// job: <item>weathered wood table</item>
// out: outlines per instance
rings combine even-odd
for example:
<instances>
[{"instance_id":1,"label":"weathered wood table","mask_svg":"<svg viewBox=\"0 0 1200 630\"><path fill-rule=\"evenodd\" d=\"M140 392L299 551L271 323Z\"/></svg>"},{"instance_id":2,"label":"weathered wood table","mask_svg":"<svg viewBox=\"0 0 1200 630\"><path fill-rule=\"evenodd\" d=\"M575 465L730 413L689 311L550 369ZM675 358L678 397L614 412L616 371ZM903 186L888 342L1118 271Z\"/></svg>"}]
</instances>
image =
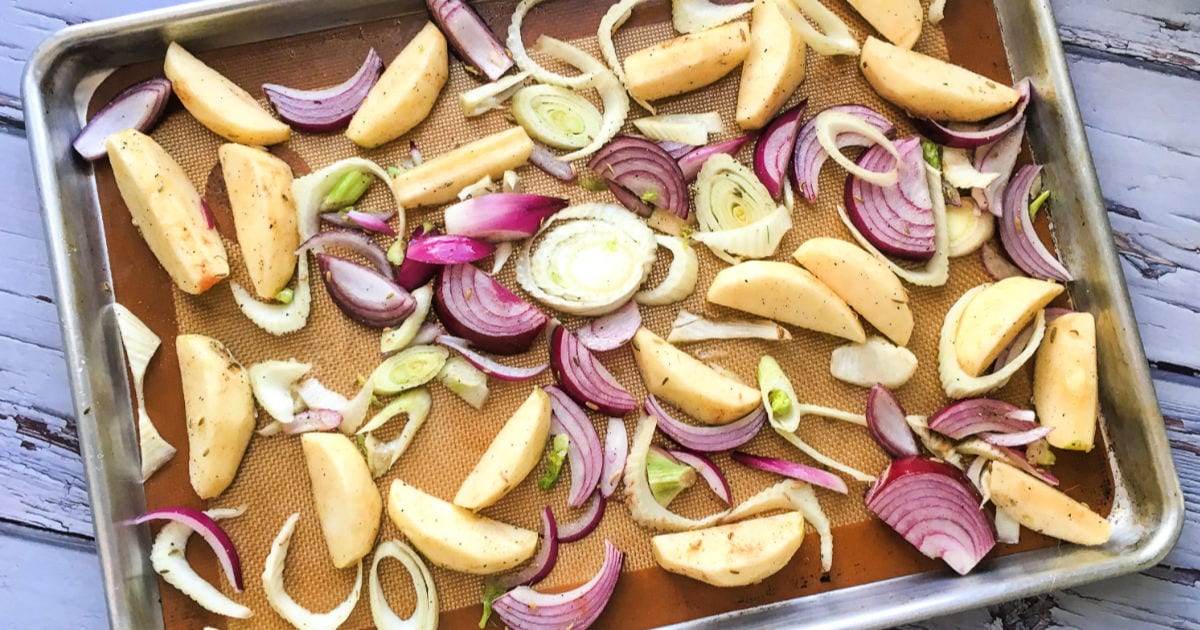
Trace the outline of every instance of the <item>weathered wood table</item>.
<instances>
[{"instance_id":1,"label":"weathered wood table","mask_svg":"<svg viewBox=\"0 0 1200 630\"><path fill-rule=\"evenodd\" d=\"M1151 626L1200 628L1200 340L1200 125L1194 117L1200 105L1200 2L1196 0L1053 0L1123 264L1187 498L1188 516L1180 543L1161 565L1139 574L924 623L928 627L1101 628ZM0 381L0 615L0 625L12 628L91 628L105 625L99 566L92 551L90 515L77 442L40 219L22 121L18 78L30 50L48 35L69 24L173 4L172 0L5 0L0 8L0 223Z\"/></svg>"}]
</instances>

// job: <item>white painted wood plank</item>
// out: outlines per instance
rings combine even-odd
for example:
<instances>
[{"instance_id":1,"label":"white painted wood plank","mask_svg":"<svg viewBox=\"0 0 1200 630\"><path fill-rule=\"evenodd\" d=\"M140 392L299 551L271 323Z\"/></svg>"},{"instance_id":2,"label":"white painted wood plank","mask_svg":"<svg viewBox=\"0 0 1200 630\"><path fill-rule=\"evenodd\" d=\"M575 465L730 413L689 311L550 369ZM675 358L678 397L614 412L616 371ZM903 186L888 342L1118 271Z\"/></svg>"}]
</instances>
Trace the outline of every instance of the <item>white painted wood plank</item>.
<instances>
[{"instance_id":1,"label":"white painted wood plank","mask_svg":"<svg viewBox=\"0 0 1200 630\"><path fill-rule=\"evenodd\" d=\"M94 553L74 546L64 546L36 538L9 533L0 537L0 585L0 617L3 627L28 629L49 628L89 630L107 628L107 612L102 590L98 559Z\"/></svg>"},{"instance_id":2,"label":"white painted wood plank","mask_svg":"<svg viewBox=\"0 0 1200 630\"><path fill-rule=\"evenodd\" d=\"M1156 0L1149 2L1142 0L1053 0L1052 5L1058 21L1060 34L1066 43L1190 71L1200 70L1200 6L1193 0Z\"/></svg>"}]
</instances>

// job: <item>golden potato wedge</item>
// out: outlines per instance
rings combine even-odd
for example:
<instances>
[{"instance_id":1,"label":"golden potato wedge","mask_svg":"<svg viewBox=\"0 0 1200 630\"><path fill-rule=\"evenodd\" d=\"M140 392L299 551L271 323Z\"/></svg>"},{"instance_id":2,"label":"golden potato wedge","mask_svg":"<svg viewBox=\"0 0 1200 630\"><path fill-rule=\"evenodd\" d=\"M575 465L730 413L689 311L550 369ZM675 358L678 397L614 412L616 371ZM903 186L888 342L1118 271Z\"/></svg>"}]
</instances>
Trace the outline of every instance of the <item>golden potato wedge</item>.
<instances>
[{"instance_id":1,"label":"golden potato wedge","mask_svg":"<svg viewBox=\"0 0 1200 630\"><path fill-rule=\"evenodd\" d=\"M991 499L997 507L1023 526L1049 536L1082 545L1102 545L1111 538L1112 526L1110 522L1086 506L1040 480L1004 462L994 461L991 465L988 483Z\"/></svg>"},{"instance_id":2,"label":"golden potato wedge","mask_svg":"<svg viewBox=\"0 0 1200 630\"><path fill-rule=\"evenodd\" d=\"M271 300L287 285L295 270L297 258L295 252L299 244L296 207L291 191L293 175L287 163L264 150L237 144L225 144L217 150L229 198L241 254L247 266L252 284L258 297Z\"/></svg>"},{"instance_id":3,"label":"golden potato wedge","mask_svg":"<svg viewBox=\"0 0 1200 630\"><path fill-rule=\"evenodd\" d=\"M1052 282L1024 277L1010 277L989 285L981 291L967 304L960 319L954 340L956 355L962 370L971 376L979 376L993 363L998 356L1034 318L1037 313L1064 291L1064 286Z\"/></svg>"},{"instance_id":4,"label":"golden potato wedge","mask_svg":"<svg viewBox=\"0 0 1200 630\"><path fill-rule=\"evenodd\" d=\"M635 52L626 58L624 64L628 90L637 99L652 101L692 91L714 83L732 71L743 62L750 50L750 30L744 22L737 22L678 37Z\"/></svg>"},{"instance_id":5,"label":"golden potato wedge","mask_svg":"<svg viewBox=\"0 0 1200 630\"><path fill-rule=\"evenodd\" d=\"M919 0L848 0L849 4L881 34L889 41L903 49L911 49L920 36L924 19L924 13Z\"/></svg>"},{"instance_id":6,"label":"golden potato wedge","mask_svg":"<svg viewBox=\"0 0 1200 630\"><path fill-rule=\"evenodd\" d=\"M866 338L865 331L852 310L835 292L807 271L795 265L773 261L747 261L722 270L714 278L707 293L709 302L862 343Z\"/></svg>"},{"instance_id":7,"label":"golden potato wedge","mask_svg":"<svg viewBox=\"0 0 1200 630\"><path fill-rule=\"evenodd\" d=\"M497 434L478 462L461 485L453 501L455 505L476 512L495 503L522 482L536 466L545 447L549 434L551 418L551 408L549 396L540 388L535 387L528 398L513 414Z\"/></svg>"},{"instance_id":8,"label":"golden potato wedge","mask_svg":"<svg viewBox=\"0 0 1200 630\"><path fill-rule=\"evenodd\" d=\"M785 19L776 0L757 0L751 14L750 35L750 49L742 66L735 116L738 125L744 129L760 129L770 122L804 80L806 69L806 45L802 37Z\"/></svg>"},{"instance_id":9,"label":"golden potato wedge","mask_svg":"<svg viewBox=\"0 0 1200 630\"><path fill-rule=\"evenodd\" d=\"M1095 434L1098 417L1098 384L1095 321L1089 312L1063 314L1048 324L1044 340L1037 351L1034 376L1034 405L1040 424L1054 428L1045 438L1051 446L1068 450L1090 451L1094 446Z\"/></svg>"},{"instance_id":10,"label":"golden potato wedge","mask_svg":"<svg viewBox=\"0 0 1200 630\"><path fill-rule=\"evenodd\" d=\"M291 136L291 127L274 118L250 94L221 74L198 59L176 42L169 45L164 62L164 73L171 82L173 91L187 110L202 124L217 135L235 143L266 146L286 141Z\"/></svg>"},{"instance_id":11,"label":"golden potato wedge","mask_svg":"<svg viewBox=\"0 0 1200 630\"><path fill-rule=\"evenodd\" d=\"M752 519L704 529L658 535L651 538L651 548L655 560L663 569L719 587L736 587L758 583L776 573L786 565L803 543L805 527L804 517L798 512L791 511L776 515Z\"/></svg>"},{"instance_id":12,"label":"golden potato wedge","mask_svg":"<svg viewBox=\"0 0 1200 630\"><path fill-rule=\"evenodd\" d=\"M360 450L347 436L336 432L312 432L301 435L301 444L314 498L314 503L328 551L335 567L340 569L354 565L373 550L382 514L382 499Z\"/></svg>"},{"instance_id":13,"label":"golden potato wedge","mask_svg":"<svg viewBox=\"0 0 1200 630\"><path fill-rule=\"evenodd\" d=\"M447 43L441 32L433 22L427 22L423 29L412 39L386 69L352 118L344 135L363 148L375 148L399 137L418 125L428 116L447 80L449 72Z\"/></svg>"},{"instance_id":14,"label":"golden potato wedge","mask_svg":"<svg viewBox=\"0 0 1200 630\"><path fill-rule=\"evenodd\" d=\"M393 193L398 205L407 208L439 204L455 200L462 189L486 176L499 177L507 170L514 169L526 163L533 150L533 143L524 129L518 126L468 143L439 156L427 160L417 167L405 171L393 178Z\"/></svg>"},{"instance_id":15,"label":"golden potato wedge","mask_svg":"<svg viewBox=\"0 0 1200 630\"><path fill-rule=\"evenodd\" d=\"M761 404L759 391L722 374L642 327L636 332L631 344L635 359L647 390L658 398L679 408L697 421L711 425L727 424L748 414Z\"/></svg>"},{"instance_id":16,"label":"golden potato wedge","mask_svg":"<svg viewBox=\"0 0 1200 630\"><path fill-rule=\"evenodd\" d=\"M216 339L196 334L187 334L176 337L176 349L178 356L184 397L189 449L189 474L192 487L202 500L218 496L232 483L254 430L255 422L254 400L248 375L226 347Z\"/></svg>"},{"instance_id":17,"label":"golden potato wedge","mask_svg":"<svg viewBox=\"0 0 1200 630\"><path fill-rule=\"evenodd\" d=\"M914 323L908 295L898 277L880 260L855 244L836 238L819 237L807 240L793 254L794 259L826 285L869 323L899 346L905 346L911 337Z\"/></svg>"}]
</instances>

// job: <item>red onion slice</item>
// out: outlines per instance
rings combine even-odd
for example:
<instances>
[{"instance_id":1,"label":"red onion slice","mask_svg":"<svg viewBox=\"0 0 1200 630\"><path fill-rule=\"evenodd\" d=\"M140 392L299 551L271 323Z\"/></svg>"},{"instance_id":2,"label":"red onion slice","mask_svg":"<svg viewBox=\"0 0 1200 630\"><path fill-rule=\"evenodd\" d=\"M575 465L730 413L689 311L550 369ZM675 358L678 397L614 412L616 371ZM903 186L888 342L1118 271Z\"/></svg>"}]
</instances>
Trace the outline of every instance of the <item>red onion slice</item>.
<instances>
[{"instance_id":1,"label":"red onion slice","mask_svg":"<svg viewBox=\"0 0 1200 630\"><path fill-rule=\"evenodd\" d=\"M146 523L153 520L167 520L180 523L188 527L201 536L215 553L228 581L234 588L235 592L242 592L244 587L239 556L231 539L215 520L198 510L184 507L172 507L152 510L133 519L132 523L136 525Z\"/></svg>"},{"instance_id":2,"label":"red onion slice","mask_svg":"<svg viewBox=\"0 0 1200 630\"><path fill-rule=\"evenodd\" d=\"M625 306L609 314L594 320L578 329L575 334L580 343L592 351L608 351L621 347L630 341L640 326L642 319L637 303L630 300Z\"/></svg>"},{"instance_id":3,"label":"red onion slice","mask_svg":"<svg viewBox=\"0 0 1200 630\"><path fill-rule=\"evenodd\" d=\"M302 90L275 84L263 84L262 90L276 112L285 122L304 130L314 132L324 132L342 128L347 125L383 72L385 65L373 47L356 73L341 84L323 89Z\"/></svg>"},{"instance_id":4,"label":"red onion slice","mask_svg":"<svg viewBox=\"0 0 1200 630\"><path fill-rule=\"evenodd\" d=\"M604 459L599 487L600 494L605 498L611 496L615 491L623 475L628 451L628 436L624 421L620 418L610 418L605 438L604 453Z\"/></svg>"},{"instance_id":5,"label":"red onion slice","mask_svg":"<svg viewBox=\"0 0 1200 630\"><path fill-rule=\"evenodd\" d=\"M396 272L396 282L408 291L413 291L419 287L423 286L436 276L440 266L416 260L406 256ZM436 228L427 229L425 225L418 225L411 234L408 243L410 245L428 236L437 235Z\"/></svg>"},{"instance_id":6,"label":"red onion slice","mask_svg":"<svg viewBox=\"0 0 1200 630\"><path fill-rule=\"evenodd\" d=\"M688 217L689 199L685 178L678 163L654 142L634 136L619 136L610 142L594 155L587 166L598 174L609 189L625 207L643 216L649 216L656 207L682 218Z\"/></svg>"},{"instance_id":7,"label":"red onion slice","mask_svg":"<svg viewBox=\"0 0 1200 630\"><path fill-rule=\"evenodd\" d=\"M398 325L415 310L415 299L405 290L389 278L370 268L329 254L316 254L326 288L331 298L338 307L352 319L369 327L382 328Z\"/></svg>"},{"instance_id":8,"label":"red onion slice","mask_svg":"<svg viewBox=\"0 0 1200 630\"><path fill-rule=\"evenodd\" d=\"M109 136L131 128L145 133L159 120L170 98L172 87L170 81L164 78L154 78L131 86L118 94L84 125L73 141L72 146L77 153L88 161L95 161L107 156L106 142Z\"/></svg>"},{"instance_id":9,"label":"red onion slice","mask_svg":"<svg viewBox=\"0 0 1200 630\"><path fill-rule=\"evenodd\" d=\"M927 421L930 429L953 439L960 440L982 432L1015 433L1031 430L1038 426L1033 422L1013 413L1022 411L1015 406L1000 400L985 398L976 398L956 402L940 410Z\"/></svg>"},{"instance_id":10,"label":"red onion slice","mask_svg":"<svg viewBox=\"0 0 1200 630\"><path fill-rule=\"evenodd\" d=\"M1026 122L1023 117L1018 124L1006 134L996 141L976 149L973 164L980 173L996 173L1000 176L986 188L973 190L972 195L981 209L986 209L999 218L1002 214L1002 197L1014 170L1022 146Z\"/></svg>"},{"instance_id":11,"label":"red onion slice","mask_svg":"<svg viewBox=\"0 0 1200 630\"><path fill-rule=\"evenodd\" d=\"M898 140L894 144L901 157L898 183L891 186L878 186L864 181L852 175L847 177L845 188L846 211L852 223L871 244L888 255L916 261L928 261L936 252L936 229L928 181L925 175L925 165L919 138L914 137ZM868 150L860 157L858 164L868 170L884 172L895 164L895 160L885 147L877 145Z\"/></svg>"},{"instance_id":12,"label":"red onion slice","mask_svg":"<svg viewBox=\"0 0 1200 630\"><path fill-rule=\"evenodd\" d=\"M985 433L979 434L979 437L985 441L996 446L1013 447L1021 447L1046 437L1054 428L1042 426L1031 430L1015 433Z\"/></svg>"},{"instance_id":13,"label":"red onion slice","mask_svg":"<svg viewBox=\"0 0 1200 630\"><path fill-rule=\"evenodd\" d=\"M774 199L778 199L783 189L799 132L801 119L807 106L807 98L798 104L781 113L767 125L756 143L753 162L755 174Z\"/></svg>"},{"instance_id":14,"label":"red onion slice","mask_svg":"<svg viewBox=\"0 0 1200 630\"><path fill-rule=\"evenodd\" d=\"M848 489L845 483L841 478L826 471L802 464L780 459L758 456L736 450L731 455L733 460L746 466L792 478L843 494L848 494Z\"/></svg>"},{"instance_id":15,"label":"red onion slice","mask_svg":"<svg viewBox=\"0 0 1200 630\"><path fill-rule=\"evenodd\" d=\"M565 628L576 630L585 630L593 624L603 611L612 595L621 572L624 554L609 541L605 539L605 558L599 572L587 582L576 588L566 592L551 594L540 593L524 586L515 589L495 600L493 610L507 626L515 630L559 630Z\"/></svg>"},{"instance_id":16,"label":"red onion slice","mask_svg":"<svg viewBox=\"0 0 1200 630\"><path fill-rule=\"evenodd\" d=\"M444 221L447 233L492 242L512 241L528 238L537 232L543 221L568 205L567 199L532 194L510 193L494 193L468 199L445 209Z\"/></svg>"},{"instance_id":17,"label":"red onion slice","mask_svg":"<svg viewBox=\"0 0 1200 630\"><path fill-rule=\"evenodd\" d=\"M792 159L792 178L794 186L808 201L815 201L818 196L818 180L821 169L829 156L817 138L816 116L799 131ZM831 107L823 111L839 111L859 117L888 137L894 137L896 130L893 124L879 112L862 105L849 104ZM871 146L874 142L858 134L844 133L836 136L836 145L841 149L854 146Z\"/></svg>"},{"instance_id":18,"label":"red onion slice","mask_svg":"<svg viewBox=\"0 0 1200 630\"><path fill-rule=\"evenodd\" d=\"M547 147L535 142L534 147L529 159L530 163L547 174L563 182L574 182L576 177L571 163L562 160Z\"/></svg>"},{"instance_id":19,"label":"red onion slice","mask_svg":"<svg viewBox=\"0 0 1200 630\"><path fill-rule=\"evenodd\" d=\"M1003 212L1000 222L1000 236L1005 249L1015 264L1032 277L1068 283L1073 277L1057 258L1044 245L1035 230L1028 210L1030 194L1034 183L1041 171L1041 166L1028 165L1021 168L1005 190L1003 201Z\"/></svg>"},{"instance_id":20,"label":"red onion slice","mask_svg":"<svg viewBox=\"0 0 1200 630\"><path fill-rule=\"evenodd\" d=\"M555 566L558 556L558 548L560 540L557 524L550 508L546 506L541 513L542 521L542 544L537 553L526 567L518 572L496 578L495 583L499 588L507 590L519 586L527 586L537 583L546 577Z\"/></svg>"},{"instance_id":21,"label":"red onion slice","mask_svg":"<svg viewBox=\"0 0 1200 630\"><path fill-rule=\"evenodd\" d=\"M215 217L208 203L205 199L201 198L200 202L201 210L205 218L207 229L215 229L216 225Z\"/></svg>"},{"instance_id":22,"label":"red onion slice","mask_svg":"<svg viewBox=\"0 0 1200 630\"><path fill-rule=\"evenodd\" d=\"M1015 360L1026 347L1029 343L1036 331L1036 326L1032 323L1023 329L1005 349L1001 352L993 363L991 370L992 373L998 372Z\"/></svg>"},{"instance_id":23,"label":"red onion slice","mask_svg":"<svg viewBox=\"0 0 1200 630\"><path fill-rule=\"evenodd\" d=\"M982 510L980 497L959 470L947 464L921 457L911 457L892 462L866 494L866 507L927 557L942 560L962 576L970 572L996 544L988 517Z\"/></svg>"},{"instance_id":24,"label":"red onion slice","mask_svg":"<svg viewBox=\"0 0 1200 630\"><path fill-rule=\"evenodd\" d=\"M1009 261L1005 255L999 251L994 242L988 241L980 250L981 262L987 274L994 280L1002 280L1009 277L1024 277L1025 273L1018 267Z\"/></svg>"},{"instance_id":25,"label":"red onion slice","mask_svg":"<svg viewBox=\"0 0 1200 630\"><path fill-rule=\"evenodd\" d=\"M282 423L283 434L292 435L315 431L328 431L338 428L344 419L340 412L329 409L308 409L295 415L291 423Z\"/></svg>"},{"instance_id":26,"label":"red onion slice","mask_svg":"<svg viewBox=\"0 0 1200 630\"><path fill-rule=\"evenodd\" d=\"M576 520L564 524L558 528L558 541L566 543L581 540L597 528L601 521L606 510L607 502L600 492L594 492L588 501L583 507L583 512Z\"/></svg>"},{"instance_id":27,"label":"red onion slice","mask_svg":"<svg viewBox=\"0 0 1200 630\"><path fill-rule=\"evenodd\" d=\"M438 318L449 333L466 339L479 349L493 354L512 355L527 351L548 321L546 315L491 277L471 265L453 265L443 267L436 286L434 305Z\"/></svg>"},{"instance_id":28,"label":"red onion slice","mask_svg":"<svg viewBox=\"0 0 1200 630\"><path fill-rule=\"evenodd\" d=\"M678 164L685 181L690 183L695 180L706 161L714 155L723 153L733 156L748 142L754 137L748 134L739 137L699 147L685 154L677 159Z\"/></svg>"},{"instance_id":29,"label":"red onion slice","mask_svg":"<svg viewBox=\"0 0 1200 630\"><path fill-rule=\"evenodd\" d=\"M445 331L439 324L429 322L422 324L408 345L410 346L423 345L427 345L435 342L439 336L445 335Z\"/></svg>"},{"instance_id":30,"label":"red onion slice","mask_svg":"<svg viewBox=\"0 0 1200 630\"><path fill-rule=\"evenodd\" d=\"M557 387L551 385L543 388L550 398L552 411L551 430L552 434L565 433L569 439L568 452L568 459L571 469L571 483L568 495L568 505L575 507L582 505L593 492L599 483L603 467L603 453L599 437L585 411L575 403L567 393Z\"/></svg>"},{"instance_id":31,"label":"red onion slice","mask_svg":"<svg viewBox=\"0 0 1200 630\"><path fill-rule=\"evenodd\" d=\"M548 362L533 367L523 368L504 365L486 356L471 349L470 342L465 339L444 334L440 334L434 339L437 343L457 351L468 362L488 375L504 381L524 381L539 375L549 367Z\"/></svg>"},{"instance_id":32,"label":"red onion slice","mask_svg":"<svg viewBox=\"0 0 1200 630\"><path fill-rule=\"evenodd\" d=\"M389 279L394 279L393 269L387 258L386 253L369 237L363 233L345 230L328 230L317 234L300 244L295 253L299 256L303 256L306 251L313 250L322 254L327 247L338 247L343 248L366 259L376 271Z\"/></svg>"},{"instance_id":33,"label":"red onion slice","mask_svg":"<svg viewBox=\"0 0 1200 630\"><path fill-rule=\"evenodd\" d=\"M961 442L957 447L958 451L964 453L1007 463L1053 486L1058 486L1060 482L1054 475L1033 465L1028 459L1024 451L1001 445L994 444L980 439L971 439Z\"/></svg>"},{"instance_id":34,"label":"red onion slice","mask_svg":"<svg viewBox=\"0 0 1200 630\"><path fill-rule=\"evenodd\" d=\"M387 234L392 236L396 235L395 231L386 223L397 215L397 211L369 212L353 210L345 212L335 211L325 212L320 215L321 220L335 226L357 230L363 230Z\"/></svg>"},{"instance_id":35,"label":"red onion slice","mask_svg":"<svg viewBox=\"0 0 1200 630\"><path fill-rule=\"evenodd\" d=\"M644 411L658 419L658 428L681 445L691 450L706 453L729 451L748 443L759 431L767 418L766 409L759 407L742 418L724 426L699 426L686 423L668 414L656 398L652 395L644 402Z\"/></svg>"},{"instance_id":36,"label":"red onion slice","mask_svg":"<svg viewBox=\"0 0 1200 630\"><path fill-rule=\"evenodd\" d=\"M474 262L491 255L495 248L491 243L465 236L448 234L426 236L410 242L405 253L405 258L434 265L456 265Z\"/></svg>"},{"instance_id":37,"label":"red onion slice","mask_svg":"<svg viewBox=\"0 0 1200 630\"><path fill-rule=\"evenodd\" d=\"M724 475L712 460L704 455L689 451L668 448L667 453L679 462L696 470L701 477L724 504L729 506L732 502L732 496L730 487Z\"/></svg>"},{"instance_id":38,"label":"red onion slice","mask_svg":"<svg viewBox=\"0 0 1200 630\"><path fill-rule=\"evenodd\" d=\"M869 432L879 445L894 459L916 456L920 453L915 439L906 419L906 415L899 401L892 392L882 385L876 384L869 390L865 415Z\"/></svg>"},{"instance_id":39,"label":"red onion slice","mask_svg":"<svg viewBox=\"0 0 1200 630\"><path fill-rule=\"evenodd\" d=\"M511 56L492 31L471 5L462 0L425 0L429 12L459 57L470 66L484 75L491 81L495 81L507 72L515 64Z\"/></svg>"},{"instance_id":40,"label":"red onion slice","mask_svg":"<svg viewBox=\"0 0 1200 630\"><path fill-rule=\"evenodd\" d=\"M668 153L671 157L677 160L689 153L697 148L697 146L673 141L658 141L658 146Z\"/></svg>"},{"instance_id":41,"label":"red onion slice","mask_svg":"<svg viewBox=\"0 0 1200 630\"><path fill-rule=\"evenodd\" d=\"M636 400L620 383L565 326L557 326L551 334L550 357L551 367L556 379L570 396L584 406L609 416L621 416L637 408Z\"/></svg>"},{"instance_id":42,"label":"red onion slice","mask_svg":"<svg viewBox=\"0 0 1200 630\"><path fill-rule=\"evenodd\" d=\"M1024 121L1025 113L1033 95L1031 81L1027 78L1014 85L1020 96L1014 108L1007 114L1008 118L981 130L975 131L955 131L931 119L916 117L912 119L918 132L934 142L951 148L975 148L994 142Z\"/></svg>"}]
</instances>

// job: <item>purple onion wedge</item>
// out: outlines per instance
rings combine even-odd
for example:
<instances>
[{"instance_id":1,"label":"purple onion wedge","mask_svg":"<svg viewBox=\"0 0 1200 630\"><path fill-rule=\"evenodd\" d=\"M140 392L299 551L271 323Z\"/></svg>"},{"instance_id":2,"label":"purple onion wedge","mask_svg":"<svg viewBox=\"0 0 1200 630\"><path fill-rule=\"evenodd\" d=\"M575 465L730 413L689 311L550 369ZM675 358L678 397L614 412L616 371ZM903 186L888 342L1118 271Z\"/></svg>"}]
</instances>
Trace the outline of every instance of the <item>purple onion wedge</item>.
<instances>
[{"instance_id":1,"label":"purple onion wedge","mask_svg":"<svg viewBox=\"0 0 1200 630\"><path fill-rule=\"evenodd\" d=\"M778 199L782 194L800 127L800 122L807 105L807 98L798 104L780 114L770 122L759 137L755 147L753 164L756 175L774 199Z\"/></svg>"},{"instance_id":2,"label":"purple onion wedge","mask_svg":"<svg viewBox=\"0 0 1200 630\"><path fill-rule=\"evenodd\" d=\"M74 138L72 145L76 152L89 161L96 161L107 156L106 142L109 136L131 128L144 132L152 128L162 115L172 93L172 86L169 80L162 78L155 78L138 83L120 92L89 121Z\"/></svg>"},{"instance_id":3,"label":"purple onion wedge","mask_svg":"<svg viewBox=\"0 0 1200 630\"><path fill-rule=\"evenodd\" d=\"M298 128L313 132L326 132L342 128L347 125L383 72L385 65L373 47L356 73L341 84L323 89L303 90L275 84L263 84L262 90L280 118Z\"/></svg>"}]
</instances>

